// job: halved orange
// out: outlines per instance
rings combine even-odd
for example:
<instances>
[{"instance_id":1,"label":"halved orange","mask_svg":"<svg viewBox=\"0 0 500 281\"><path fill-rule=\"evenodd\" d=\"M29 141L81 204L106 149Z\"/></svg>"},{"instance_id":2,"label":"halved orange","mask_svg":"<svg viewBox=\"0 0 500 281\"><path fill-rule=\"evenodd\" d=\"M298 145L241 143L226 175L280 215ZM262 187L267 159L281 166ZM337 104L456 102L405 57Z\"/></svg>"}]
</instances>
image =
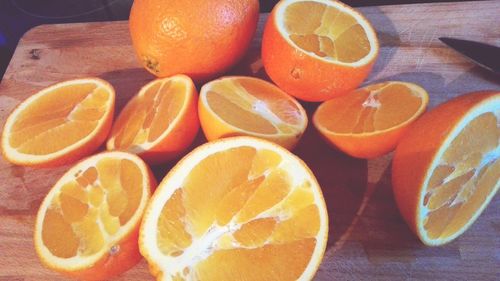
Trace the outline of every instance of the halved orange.
<instances>
[{"instance_id":1,"label":"halved orange","mask_svg":"<svg viewBox=\"0 0 500 281\"><path fill-rule=\"evenodd\" d=\"M479 216L500 188L500 92L478 92L464 95L444 103L424 115L412 125L397 147L392 166L392 179L395 198L402 215L410 227L425 244L433 246L442 245L451 241L466 231Z\"/></svg>"},{"instance_id":2,"label":"halved orange","mask_svg":"<svg viewBox=\"0 0 500 281\"><path fill-rule=\"evenodd\" d=\"M107 142L107 149L125 151L136 154L148 162L154 164L164 162L179 156L193 141L199 129L199 122L197 114L197 91L191 79L184 75L176 75L168 78L157 79L142 87L138 94L131 99L121 112L113 126L110 137Z\"/></svg>"},{"instance_id":3,"label":"halved orange","mask_svg":"<svg viewBox=\"0 0 500 281\"><path fill-rule=\"evenodd\" d=\"M370 85L352 92L347 95L335 98L325 102L319 106L313 117L313 124L328 142L342 151L352 156L360 158L375 158L394 150L399 140L410 124L416 120L425 110L428 104L429 97L426 91L416 84L404 82L391 81Z\"/></svg>"},{"instance_id":4,"label":"halved orange","mask_svg":"<svg viewBox=\"0 0 500 281\"><path fill-rule=\"evenodd\" d=\"M85 280L104 280L121 273L135 265L141 258L138 247L138 229L147 203L156 184L151 172L145 163L135 155L123 152L104 152L81 161L64 174L44 198L37 215L34 234L35 249L42 263L49 268L69 276Z\"/></svg>"},{"instance_id":5,"label":"halved orange","mask_svg":"<svg viewBox=\"0 0 500 281\"><path fill-rule=\"evenodd\" d=\"M357 88L369 74L375 62L379 52L378 40L375 32L368 20L359 12L339 1L329 0L283 0L276 5L268 19L263 35L262 48L262 57L265 70L274 82L287 93L305 101L324 101L349 92Z\"/></svg>"},{"instance_id":6,"label":"halved orange","mask_svg":"<svg viewBox=\"0 0 500 281\"><path fill-rule=\"evenodd\" d=\"M205 84L200 91L200 98L198 107L201 125L205 135L209 141L221 138L235 136L251 136L266 139L281 145L288 149L292 149L297 144L304 132L308 122L306 113L302 106L292 97L288 95L274 85L266 81L251 77L224 77Z\"/></svg>"},{"instance_id":7,"label":"halved orange","mask_svg":"<svg viewBox=\"0 0 500 281\"><path fill-rule=\"evenodd\" d=\"M304 162L282 147L267 141L250 137L235 137L215 141L198 147L179 162L162 181L147 208L141 227L139 241L141 253L149 263L151 272L159 280L300 280L309 280L314 276L324 254L328 232L328 220L326 206L319 186L314 176Z\"/></svg>"},{"instance_id":8,"label":"halved orange","mask_svg":"<svg viewBox=\"0 0 500 281\"><path fill-rule=\"evenodd\" d=\"M86 78L82 79L65 81L46 88L33 95L18 105L8 118L4 127L2 135L2 151L5 158L13 164L31 166L48 167L66 164L77 160L95 151L105 140L111 127L113 116L115 100L115 92L112 86L107 82L97 78Z\"/></svg>"}]
</instances>

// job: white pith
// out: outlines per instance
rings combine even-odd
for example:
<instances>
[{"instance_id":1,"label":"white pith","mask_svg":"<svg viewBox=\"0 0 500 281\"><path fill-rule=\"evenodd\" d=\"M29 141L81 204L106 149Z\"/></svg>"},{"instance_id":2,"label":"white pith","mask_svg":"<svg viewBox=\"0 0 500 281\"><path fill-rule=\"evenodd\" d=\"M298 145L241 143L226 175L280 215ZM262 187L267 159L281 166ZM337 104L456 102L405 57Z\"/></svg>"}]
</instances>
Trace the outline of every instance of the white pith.
<instances>
[{"instance_id":1,"label":"white pith","mask_svg":"<svg viewBox=\"0 0 500 281\"><path fill-rule=\"evenodd\" d=\"M269 142L247 137L237 137L235 138L223 139L203 146L203 149L197 149L185 158L175 167L158 188L146 212L145 218L141 227L140 239L141 251L150 264L167 274L163 274L163 280L171 280L170 274L174 275L178 273L188 280L193 276L183 274L184 267L194 268L198 262L208 257L220 246L216 242L218 238L227 233L232 233L241 227L232 220L227 226L219 226L215 223L199 238L193 238L192 244L180 255L176 257L164 255L158 247L157 234L157 228L158 220L164 205L177 189L181 187L184 180L192 169L203 159L214 153L235 147L248 146L258 149L270 149L282 156L283 162L278 166L289 172L292 179L292 185L296 187L305 181L309 181L312 187L315 203L318 207L320 219L320 228L316 237L317 243L309 263L299 280L309 280L314 274L321 260L326 244L328 225L327 213L321 211L327 209L322 198L321 191L315 179L310 177L308 172L301 164L300 160L284 149ZM277 211L276 206L258 215L253 219L275 216ZM238 244L231 244L240 248L246 248ZM280 217L277 219L286 219Z\"/></svg>"}]
</instances>

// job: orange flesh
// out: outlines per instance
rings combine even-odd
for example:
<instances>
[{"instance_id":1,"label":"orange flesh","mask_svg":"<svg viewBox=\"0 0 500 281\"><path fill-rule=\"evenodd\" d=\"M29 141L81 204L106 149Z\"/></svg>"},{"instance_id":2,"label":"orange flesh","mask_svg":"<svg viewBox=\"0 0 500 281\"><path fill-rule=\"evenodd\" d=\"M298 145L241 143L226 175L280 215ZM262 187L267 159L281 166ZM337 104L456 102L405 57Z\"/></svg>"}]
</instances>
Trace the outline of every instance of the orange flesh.
<instances>
[{"instance_id":1,"label":"orange flesh","mask_svg":"<svg viewBox=\"0 0 500 281\"><path fill-rule=\"evenodd\" d=\"M179 113L187 97L186 93L188 90L186 86L183 82L172 80L157 82L147 89L143 94L133 98L125 108L116 121L115 128L118 128L115 134L114 144L116 149L125 150L140 146L146 143L151 143L158 139L169 127Z\"/></svg>"},{"instance_id":2,"label":"orange flesh","mask_svg":"<svg viewBox=\"0 0 500 281\"><path fill-rule=\"evenodd\" d=\"M37 155L44 155L53 153L72 145L83 139L92 133L108 109L107 106L111 97L108 91L91 83L78 84L60 87L30 103L18 116L12 127L11 134L9 138L10 145L21 153Z\"/></svg>"},{"instance_id":3,"label":"orange flesh","mask_svg":"<svg viewBox=\"0 0 500 281\"><path fill-rule=\"evenodd\" d=\"M424 205L429 212L424 219L424 227L431 239L446 238L462 229L483 204L500 180L500 122L492 112L482 114L471 121L451 143L431 176L424 200Z\"/></svg>"},{"instance_id":4,"label":"orange flesh","mask_svg":"<svg viewBox=\"0 0 500 281\"><path fill-rule=\"evenodd\" d=\"M389 129L400 125L416 115L422 106L423 101L421 97L411 89L403 84L389 82L375 85L359 89L346 95L333 99L322 104L321 108L316 112L316 117L320 124L328 130L334 133L341 134L358 134L369 133Z\"/></svg>"},{"instance_id":5,"label":"orange flesh","mask_svg":"<svg viewBox=\"0 0 500 281\"><path fill-rule=\"evenodd\" d=\"M370 43L364 30L361 25L359 25L354 17L333 7L320 3L309 1L305 1L291 4L287 7L284 16L284 26L291 40L301 49L315 54L320 57L342 62L347 63L352 63L360 60L370 53Z\"/></svg>"},{"instance_id":6,"label":"orange flesh","mask_svg":"<svg viewBox=\"0 0 500 281\"><path fill-rule=\"evenodd\" d=\"M291 133L295 131L294 127L300 124L303 118L299 109L290 98L283 93L277 88L261 81L257 81L253 79L235 78L212 82L211 88L206 94L208 106L222 119L227 123L242 130L263 134Z\"/></svg>"},{"instance_id":7,"label":"orange flesh","mask_svg":"<svg viewBox=\"0 0 500 281\"><path fill-rule=\"evenodd\" d=\"M63 184L51 203L45 214L42 231L42 239L44 244L54 256L62 258L69 258L77 256L89 256L95 254L104 248L113 246L106 244L106 240L116 234L131 218L139 206L142 196L142 188L143 176L138 166L130 160L124 159L102 158L95 167L91 167L74 175L73 179ZM102 224L102 228L98 225L98 221Z\"/></svg>"},{"instance_id":8,"label":"orange flesh","mask_svg":"<svg viewBox=\"0 0 500 281\"><path fill-rule=\"evenodd\" d=\"M199 280L237 280L241 277L250 280L269 280L270 273L277 280L294 280L300 276L307 265L316 245L316 236L320 227L319 209L315 204L311 183L307 181L297 186L293 185L287 172L279 167L282 160L279 154L269 150L256 150L255 148L243 146L215 153L202 160L190 171L181 188L177 189L163 207L158 223L158 243L162 253L174 257L181 255L197 240L207 239L215 229L224 229L218 236L213 238L210 248L203 249L198 246L193 250L200 254L209 252L208 256L181 274L185 277L193 273ZM163 272L174 277L181 272Z\"/></svg>"}]
</instances>

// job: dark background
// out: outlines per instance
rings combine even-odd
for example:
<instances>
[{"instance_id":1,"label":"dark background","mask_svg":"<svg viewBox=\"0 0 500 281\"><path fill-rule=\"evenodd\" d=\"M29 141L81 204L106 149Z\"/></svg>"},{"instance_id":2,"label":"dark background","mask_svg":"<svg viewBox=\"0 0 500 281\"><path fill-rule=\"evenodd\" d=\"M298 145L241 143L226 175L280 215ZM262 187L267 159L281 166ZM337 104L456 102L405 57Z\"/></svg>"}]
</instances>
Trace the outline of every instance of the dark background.
<instances>
[{"instance_id":1,"label":"dark background","mask_svg":"<svg viewBox=\"0 0 500 281\"><path fill-rule=\"evenodd\" d=\"M133 0L0 0L0 80L3 75L19 39L23 34L31 28L42 24L61 23L103 21L124 20L128 19L129 13ZM451 2L453 1L411 0L353 0L344 2L353 6L362 6L412 3L435 2ZM261 12L269 12L278 0L261 0Z\"/></svg>"}]
</instances>

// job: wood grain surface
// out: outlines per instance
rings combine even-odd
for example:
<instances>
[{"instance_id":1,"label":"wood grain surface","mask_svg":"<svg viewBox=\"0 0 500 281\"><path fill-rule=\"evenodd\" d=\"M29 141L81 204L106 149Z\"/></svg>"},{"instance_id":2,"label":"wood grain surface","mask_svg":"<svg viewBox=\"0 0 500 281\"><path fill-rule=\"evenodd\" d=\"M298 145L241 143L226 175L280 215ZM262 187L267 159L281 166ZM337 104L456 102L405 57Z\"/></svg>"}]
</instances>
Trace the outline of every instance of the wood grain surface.
<instances>
[{"instance_id":1,"label":"wood grain surface","mask_svg":"<svg viewBox=\"0 0 500 281\"><path fill-rule=\"evenodd\" d=\"M421 244L402 220L395 205L390 182L390 155L374 160L368 161L351 158L329 148L310 125L300 144L294 152L306 161L317 177L325 195L330 217L329 242L323 262L316 276L315 280L500 280L500 197L496 196L477 222L460 238L442 247L430 248ZM500 90L500 78L482 70L439 42L438 37L447 36L472 39L500 45L500 1L469 2L369 7L360 9L373 24L381 40L381 53L369 81L400 80L418 83L426 88L430 94L432 107L451 98L471 91L489 89ZM97 23L46 25L32 29L22 38L0 85L0 126L19 102L46 86L62 80L95 75L107 80L117 89L117 112L135 92L153 77L139 66L132 50L126 22L103 22ZM41 266L34 251L32 237L36 211L46 193L69 166L53 169L35 169L12 166L0 158L0 281L37 280L67 280ZM257 35L247 55L230 74L244 74L265 77L259 57L259 48L263 25L267 16L262 14ZM153 280L143 262L115 280ZM161 179L173 163L154 168L156 176ZM306 107L310 115L318 104L307 103ZM197 144L205 141L200 133Z\"/></svg>"}]
</instances>

